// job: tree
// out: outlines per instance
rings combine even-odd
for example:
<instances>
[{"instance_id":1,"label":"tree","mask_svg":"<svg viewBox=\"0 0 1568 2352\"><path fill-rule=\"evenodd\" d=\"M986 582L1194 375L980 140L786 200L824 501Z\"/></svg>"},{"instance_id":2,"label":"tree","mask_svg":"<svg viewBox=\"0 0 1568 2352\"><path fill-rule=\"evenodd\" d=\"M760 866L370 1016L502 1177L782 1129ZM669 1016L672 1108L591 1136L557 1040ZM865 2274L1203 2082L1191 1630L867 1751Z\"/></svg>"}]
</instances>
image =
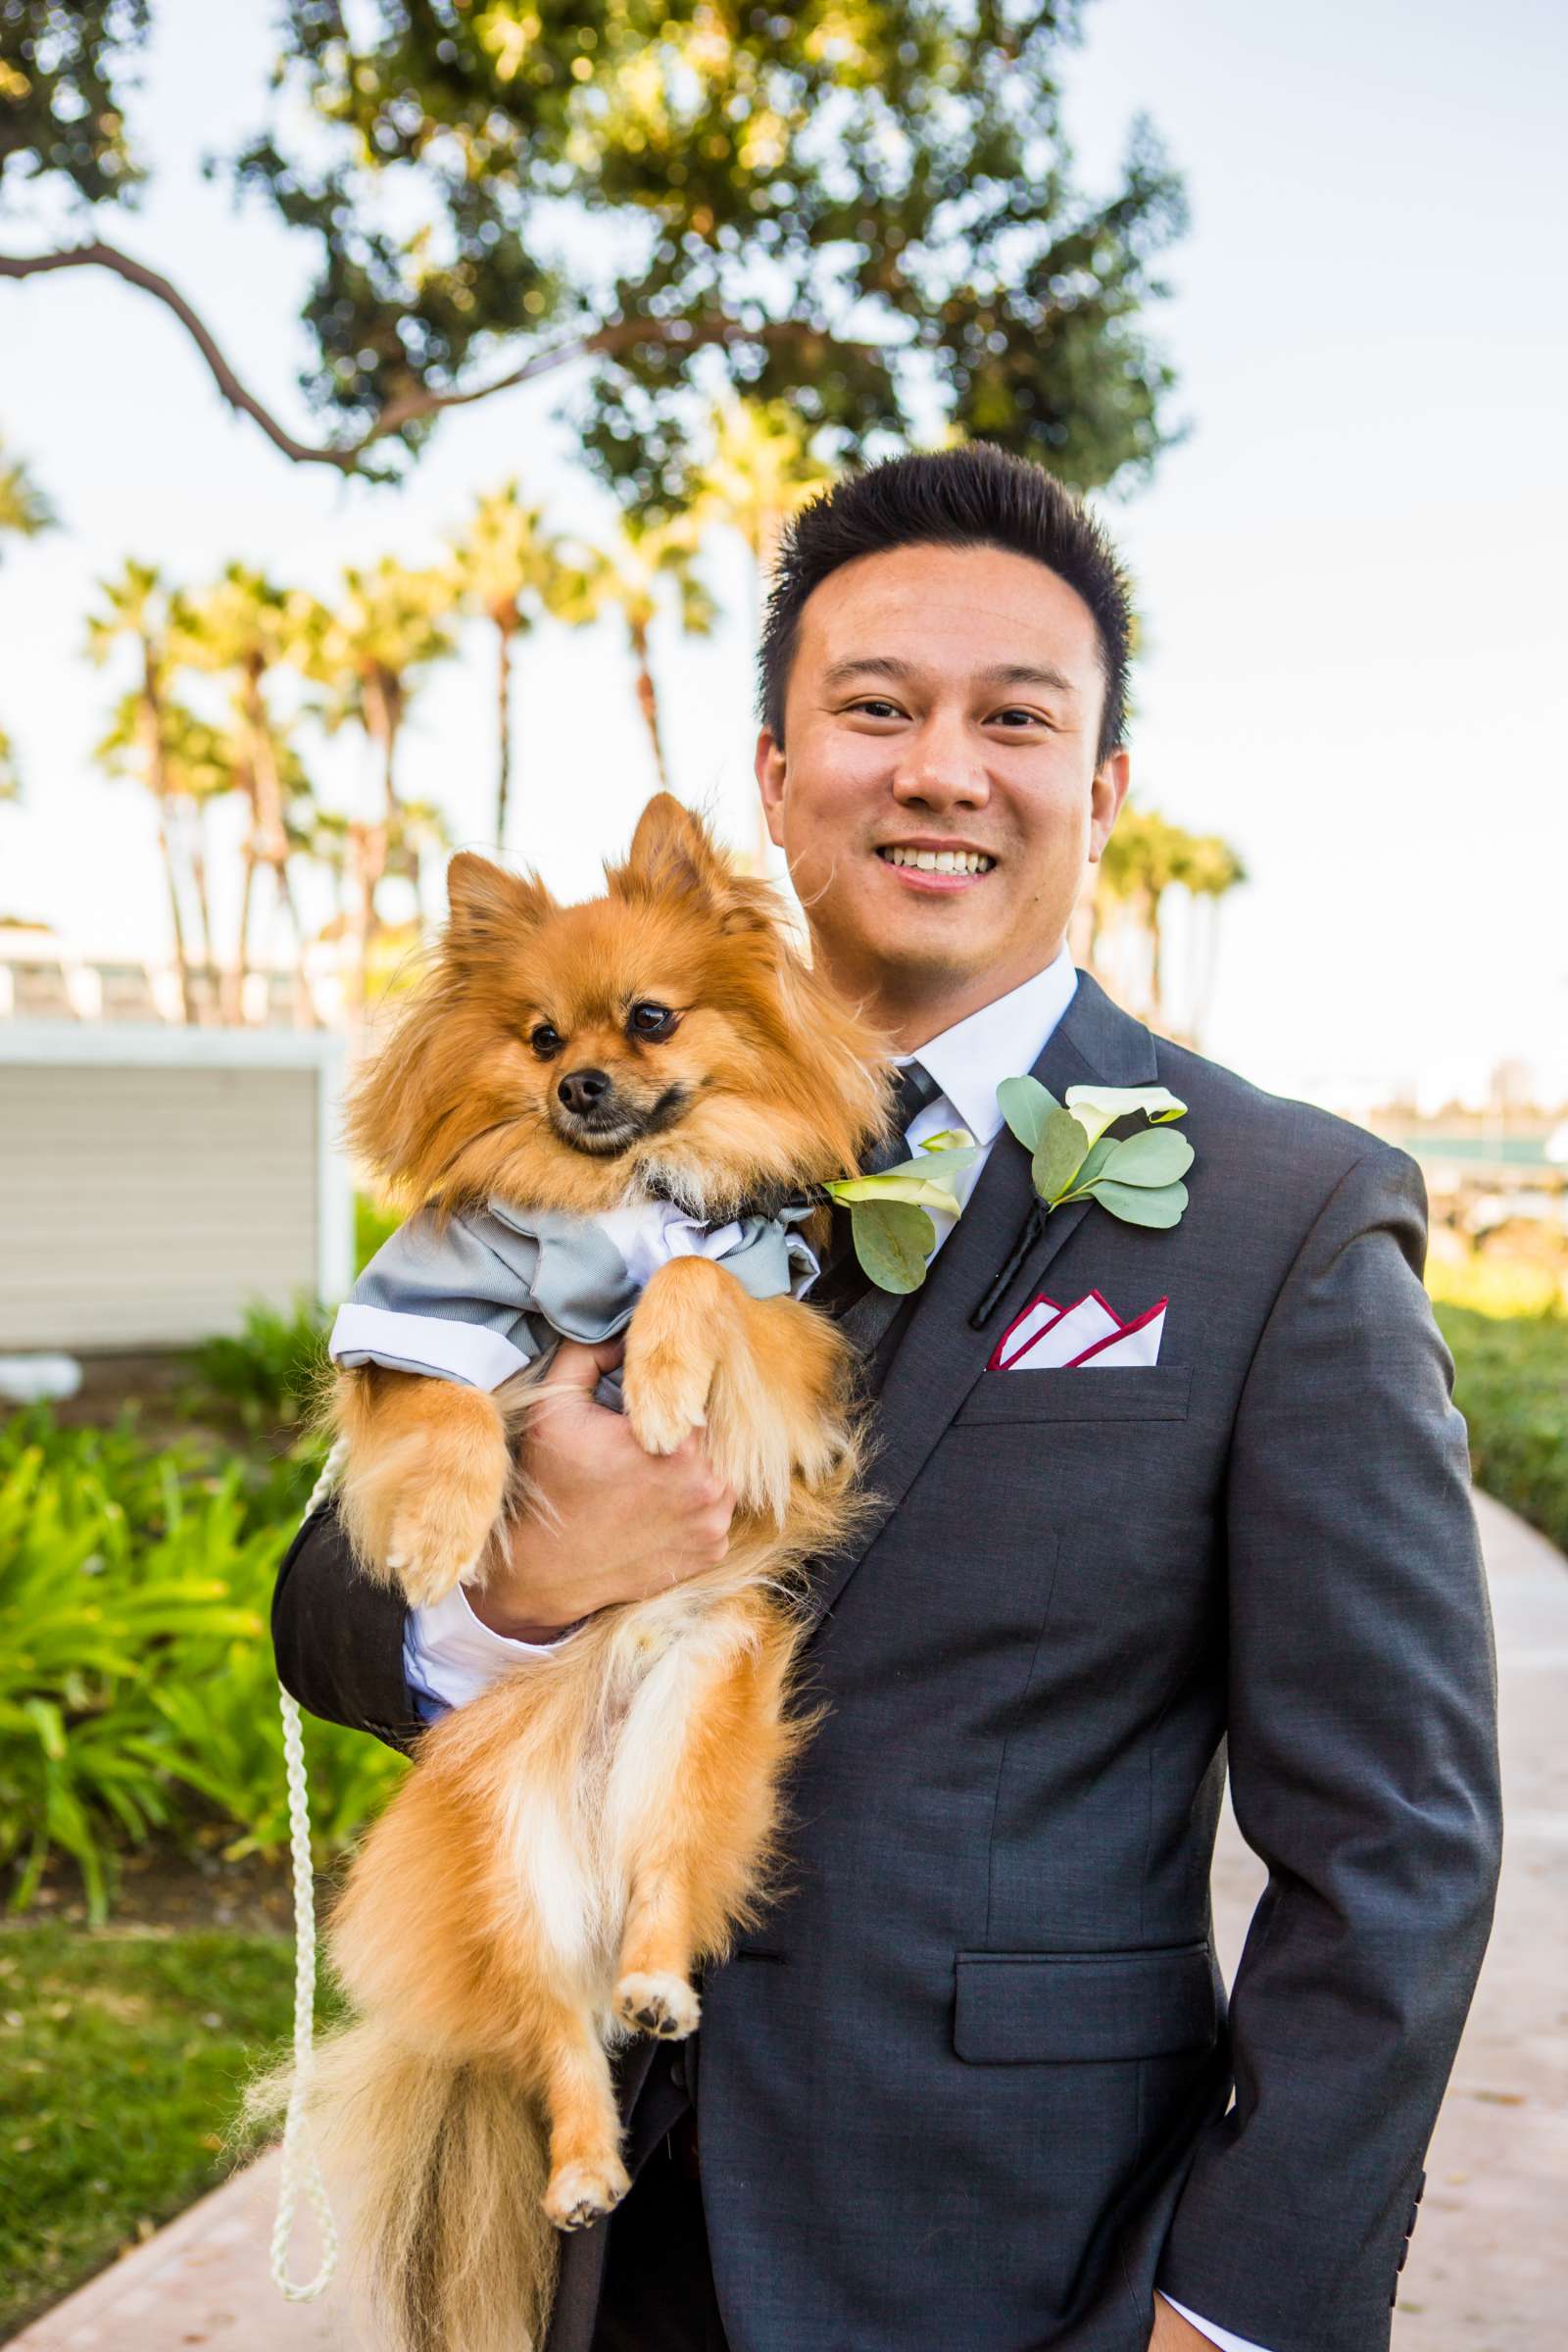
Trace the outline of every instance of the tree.
<instances>
[{"instance_id":1,"label":"tree","mask_svg":"<svg viewBox=\"0 0 1568 2352\"><path fill-rule=\"evenodd\" d=\"M377 896L393 848L401 838L404 815L397 781L398 752L411 701L430 664L454 652L454 640L448 623L451 584L439 571L411 569L388 556L370 569L345 568L341 594L331 606L299 596L290 602L295 641L302 667L325 691L321 713L328 726L358 725L373 749L379 773L381 808L356 852L355 966L354 1008L363 1016L369 990L371 954L379 918Z\"/></svg>"},{"instance_id":2,"label":"tree","mask_svg":"<svg viewBox=\"0 0 1568 2352\"><path fill-rule=\"evenodd\" d=\"M1106 910L1114 909L1124 923L1130 921L1147 942L1149 1007L1152 1019L1162 1020L1165 1010L1163 909L1167 891L1180 885L1215 909L1221 897L1247 877L1238 854L1217 836L1195 836L1151 808L1124 808L1100 860L1089 951L1091 961L1101 947ZM1211 921L1207 959L1212 964L1213 929Z\"/></svg>"},{"instance_id":3,"label":"tree","mask_svg":"<svg viewBox=\"0 0 1568 2352\"><path fill-rule=\"evenodd\" d=\"M5 534L32 537L56 526L58 519L48 498L32 478L24 461L17 459L6 460L4 438L0 434L0 561L4 555L3 540Z\"/></svg>"},{"instance_id":4,"label":"tree","mask_svg":"<svg viewBox=\"0 0 1568 2352\"><path fill-rule=\"evenodd\" d=\"M31 476L24 461L17 459L6 461L4 439L0 435L0 561L4 558L4 541L7 534L30 538L56 526L57 517L48 499ZM22 791L21 772L11 736L0 727L0 802L20 800Z\"/></svg>"},{"instance_id":5,"label":"tree","mask_svg":"<svg viewBox=\"0 0 1568 2352\"><path fill-rule=\"evenodd\" d=\"M303 974L303 934L289 872L291 842L285 818L288 800L308 789L303 769L270 695L270 679L288 658L297 631L287 592L261 573L236 562L207 591L176 597L172 608L172 653L178 662L232 680L233 722L232 770L234 786L244 795L248 814L234 953L225 991L227 1018L241 1020L246 977L250 969L255 879L259 867L271 873L276 907L284 914L294 941L297 978L296 1017L304 1024L311 1018Z\"/></svg>"},{"instance_id":6,"label":"tree","mask_svg":"<svg viewBox=\"0 0 1568 2352\"><path fill-rule=\"evenodd\" d=\"M159 569L127 559L118 578L98 583L103 606L87 618L87 651L96 663L108 662L123 642L131 647L134 662L132 683L117 705L111 729L93 755L110 775L135 774L153 798L170 908L172 941L184 1020L197 1019L188 950L182 873L195 890L199 860L191 857L190 835L198 792L219 773L216 742L198 737L195 715L176 703L172 690L173 662L170 644L170 595Z\"/></svg>"},{"instance_id":7,"label":"tree","mask_svg":"<svg viewBox=\"0 0 1568 2352\"><path fill-rule=\"evenodd\" d=\"M504 853L512 777L511 700L513 656L517 639L531 632L546 613L561 612L570 592L569 570L561 541L546 528L542 508L526 504L516 479L479 500L467 527L454 542L453 562L457 598L465 609L488 620L497 634L498 776L495 829L495 847Z\"/></svg>"},{"instance_id":8,"label":"tree","mask_svg":"<svg viewBox=\"0 0 1568 2352\"><path fill-rule=\"evenodd\" d=\"M689 512L648 524L627 516L612 548L588 550L584 580L585 608L581 617L593 617L609 609L618 612L625 626L634 664L634 691L648 732L660 784L668 789L669 777L661 729L658 694L651 662L651 628L669 592L673 591L682 631L701 636L710 633L717 610L694 566L701 540L698 518Z\"/></svg>"},{"instance_id":9,"label":"tree","mask_svg":"<svg viewBox=\"0 0 1568 2352\"><path fill-rule=\"evenodd\" d=\"M719 10L709 0L491 0L483 7L429 0L285 0L270 120L232 164L238 186L265 204L316 256L303 315L310 353L303 385L322 437L295 435L234 371L186 295L168 277L95 231L78 244L0 256L0 274L20 279L76 268L106 269L164 304L196 342L221 392L294 461L395 472L445 411L570 368L575 416L589 457L630 507L682 508L693 402L723 384L791 409L830 461L904 443L935 393L953 428L1042 460L1071 484L1090 487L1147 471L1166 442L1171 372L1144 332L1143 312L1163 294L1156 260L1185 226L1181 188L1148 124L1135 122L1117 186L1101 202L1075 189L1062 124L1060 67L1080 31L1081 0L869 0L792 11ZM118 92L145 20L138 9L3 0L0 30L12 98L7 173L52 180L100 210L131 192ZM38 26L73 20L76 79L55 86Z\"/></svg>"},{"instance_id":10,"label":"tree","mask_svg":"<svg viewBox=\"0 0 1568 2352\"><path fill-rule=\"evenodd\" d=\"M710 414L708 446L693 469L693 497L698 514L720 521L740 534L753 559L754 635L760 638L763 601L776 564L782 531L789 518L832 480L834 470L812 455L808 432L796 412L782 399L766 403L728 397L716 402ZM772 847L760 802L753 808L757 842L752 856L756 872L767 874Z\"/></svg>"}]
</instances>

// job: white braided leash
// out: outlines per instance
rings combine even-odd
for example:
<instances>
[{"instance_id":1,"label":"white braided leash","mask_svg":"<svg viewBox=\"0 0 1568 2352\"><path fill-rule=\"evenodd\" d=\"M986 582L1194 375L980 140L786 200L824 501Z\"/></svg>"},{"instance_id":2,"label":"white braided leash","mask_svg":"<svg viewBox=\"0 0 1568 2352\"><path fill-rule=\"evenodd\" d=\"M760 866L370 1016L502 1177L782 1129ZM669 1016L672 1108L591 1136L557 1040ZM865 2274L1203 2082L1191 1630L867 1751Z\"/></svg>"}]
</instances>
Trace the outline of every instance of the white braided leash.
<instances>
[{"instance_id":1,"label":"white braided leash","mask_svg":"<svg viewBox=\"0 0 1568 2352\"><path fill-rule=\"evenodd\" d=\"M278 2205L270 2241L270 2276L280 2294L290 2302L303 2303L320 2298L332 2279L339 2256L337 2231L316 2151L311 2142L307 2106L314 2056L314 2016L317 1971L317 1943L308 1786L303 1746L301 1710L293 1695L279 1687L288 1803L296 1945L292 2076L281 2145L281 2173ZM288 2256L297 2206L302 2189L317 2217L322 2243L321 2267L310 2281L298 2284L289 2277ZM336 1480L345 1449L340 1442L330 1452L302 1517L307 1519L325 1501Z\"/></svg>"}]
</instances>

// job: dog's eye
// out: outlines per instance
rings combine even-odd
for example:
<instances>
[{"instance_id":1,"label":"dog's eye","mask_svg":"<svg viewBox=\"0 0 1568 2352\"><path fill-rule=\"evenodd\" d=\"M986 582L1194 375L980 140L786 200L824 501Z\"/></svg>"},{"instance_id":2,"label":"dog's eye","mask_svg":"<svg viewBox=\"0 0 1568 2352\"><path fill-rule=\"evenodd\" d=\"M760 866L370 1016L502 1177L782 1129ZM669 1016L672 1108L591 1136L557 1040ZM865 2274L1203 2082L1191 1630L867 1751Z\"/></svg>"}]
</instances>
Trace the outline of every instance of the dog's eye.
<instances>
[{"instance_id":1,"label":"dog's eye","mask_svg":"<svg viewBox=\"0 0 1568 2352\"><path fill-rule=\"evenodd\" d=\"M628 1021L628 1032L632 1037L646 1039L662 1039L671 1034L678 1018L672 1010L657 1004L645 1002L632 1006Z\"/></svg>"},{"instance_id":2,"label":"dog's eye","mask_svg":"<svg viewBox=\"0 0 1568 2352\"><path fill-rule=\"evenodd\" d=\"M552 1058L561 1049L564 1041L560 1034L548 1023L539 1023L530 1034L529 1042L537 1055L543 1059Z\"/></svg>"}]
</instances>

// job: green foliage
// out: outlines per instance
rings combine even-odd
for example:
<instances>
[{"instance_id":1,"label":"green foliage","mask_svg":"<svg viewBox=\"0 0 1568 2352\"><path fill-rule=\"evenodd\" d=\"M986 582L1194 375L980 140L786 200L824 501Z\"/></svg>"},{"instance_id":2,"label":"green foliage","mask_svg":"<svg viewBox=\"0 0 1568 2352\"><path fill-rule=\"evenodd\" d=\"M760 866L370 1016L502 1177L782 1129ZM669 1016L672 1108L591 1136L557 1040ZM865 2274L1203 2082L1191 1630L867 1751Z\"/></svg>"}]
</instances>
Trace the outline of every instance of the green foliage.
<instances>
[{"instance_id":1,"label":"green foliage","mask_svg":"<svg viewBox=\"0 0 1568 2352\"><path fill-rule=\"evenodd\" d=\"M1472 1468L1477 1485L1520 1514L1559 1545L1568 1550L1568 1313L1559 1308L1504 1319L1470 1308L1439 1302L1434 1311L1455 1361L1455 1399L1469 1426Z\"/></svg>"},{"instance_id":2,"label":"green foliage","mask_svg":"<svg viewBox=\"0 0 1568 2352\"><path fill-rule=\"evenodd\" d=\"M30 2315L218 2182L244 2149L226 2144L242 2082L288 2032L292 1987L285 1947L270 1937L217 1932L85 1935L51 1924L0 1931L0 2336L8 2337Z\"/></svg>"},{"instance_id":3,"label":"green foliage","mask_svg":"<svg viewBox=\"0 0 1568 2352\"><path fill-rule=\"evenodd\" d=\"M122 85L149 28L147 0L0 0L0 194L14 195L19 184L46 175L58 175L74 198L90 205L127 195L142 174L127 149L122 108Z\"/></svg>"},{"instance_id":4,"label":"green foliage","mask_svg":"<svg viewBox=\"0 0 1568 2352\"><path fill-rule=\"evenodd\" d=\"M283 1760L268 1617L273 1576L296 1524L311 1466L293 1461L257 1480L237 1461L217 1471L191 1450L153 1452L132 1429L62 1431L41 1407L0 1425L0 1862L15 1866L14 1907L25 1907L50 1851L64 1851L77 1863L95 1919L108 1912L115 1848L163 1833L184 1840L220 1838L225 1853L280 1852L286 1840ZM318 1853L333 1853L382 1802L402 1768L396 1756L359 1736L313 1723L306 1728Z\"/></svg>"},{"instance_id":5,"label":"green foliage","mask_svg":"<svg viewBox=\"0 0 1568 2352\"><path fill-rule=\"evenodd\" d=\"M316 247L319 259L303 316L313 350L305 386L349 438L417 449L444 395L584 355L590 371L574 417L591 460L631 508L676 511L691 498L690 393L724 383L790 411L839 458L907 438L922 388L943 387L951 428L1037 458L1079 487L1144 471L1169 438L1161 412L1173 379L1140 325L1146 304L1163 294L1156 259L1186 226L1181 188L1148 124L1135 125L1118 185L1100 203L1074 189L1061 119L1060 64L1079 32L1079 6L868 0L836 9L716 11L696 0L420 9L375 0L356 11L287 0L272 121L234 163L236 178ZM586 271L561 234L564 205L594 221L602 264Z\"/></svg>"},{"instance_id":6,"label":"green foliage","mask_svg":"<svg viewBox=\"0 0 1568 2352\"><path fill-rule=\"evenodd\" d=\"M852 1205L852 1238L858 1259L870 1280L883 1290L901 1297L920 1287L925 1279L926 1262L935 1244L935 1228L925 1208L905 1201L872 1198Z\"/></svg>"},{"instance_id":7,"label":"green foliage","mask_svg":"<svg viewBox=\"0 0 1568 2352\"><path fill-rule=\"evenodd\" d=\"M356 1270L360 1271L392 1235L402 1220L395 1210L384 1208L367 1195L357 1195L355 1202L355 1247Z\"/></svg>"},{"instance_id":8,"label":"green foliage","mask_svg":"<svg viewBox=\"0 0 1568 2352\"><path fill-rule=\"evenodd\" d=\"M257 1433L298 1425L312 1414L327 1372L326 1318L314 1301L301 1298L287 1314L257 1302L246 1309L241 1334L212 1338L192 1352L192 1366L203 1388L235 1408L247 1430Z\"/></svg>"}]
</instances>

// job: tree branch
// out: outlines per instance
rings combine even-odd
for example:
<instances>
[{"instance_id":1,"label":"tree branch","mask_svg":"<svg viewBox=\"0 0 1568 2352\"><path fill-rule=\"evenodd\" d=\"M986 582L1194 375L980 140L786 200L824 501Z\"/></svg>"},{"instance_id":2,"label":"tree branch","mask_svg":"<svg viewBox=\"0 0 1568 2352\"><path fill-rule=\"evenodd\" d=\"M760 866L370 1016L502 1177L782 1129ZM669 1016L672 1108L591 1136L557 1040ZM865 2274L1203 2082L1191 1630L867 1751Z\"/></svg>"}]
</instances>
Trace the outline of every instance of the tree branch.
<instances>
[{"instance_id":1,"label":"tree branch","mask_svg":"<svg viewBox=\"0 0 1568 2352\"><path fill-rule=\"evenodd\" d=\"M837 345L840 340L802 320L768 321L753 327L723 317L705 321L618 318L541 350L499 377L471 388L439 391L420 386L386 404L368 430L354 440L311 445L292 435L243 384L199 315L170 279L114 246L97 242L35 256L0 255L0 278L22 279L64 270L101 267L163 303L182 324L205 360L220 394L232 408L251 417L277 450L296 464L325 464L349 475L371 445L422 417L489 399L579 359L618 351L636 343L661 342L690 347L726 342L790 342L808 336Z\"/></svg>"}]
</instances>

